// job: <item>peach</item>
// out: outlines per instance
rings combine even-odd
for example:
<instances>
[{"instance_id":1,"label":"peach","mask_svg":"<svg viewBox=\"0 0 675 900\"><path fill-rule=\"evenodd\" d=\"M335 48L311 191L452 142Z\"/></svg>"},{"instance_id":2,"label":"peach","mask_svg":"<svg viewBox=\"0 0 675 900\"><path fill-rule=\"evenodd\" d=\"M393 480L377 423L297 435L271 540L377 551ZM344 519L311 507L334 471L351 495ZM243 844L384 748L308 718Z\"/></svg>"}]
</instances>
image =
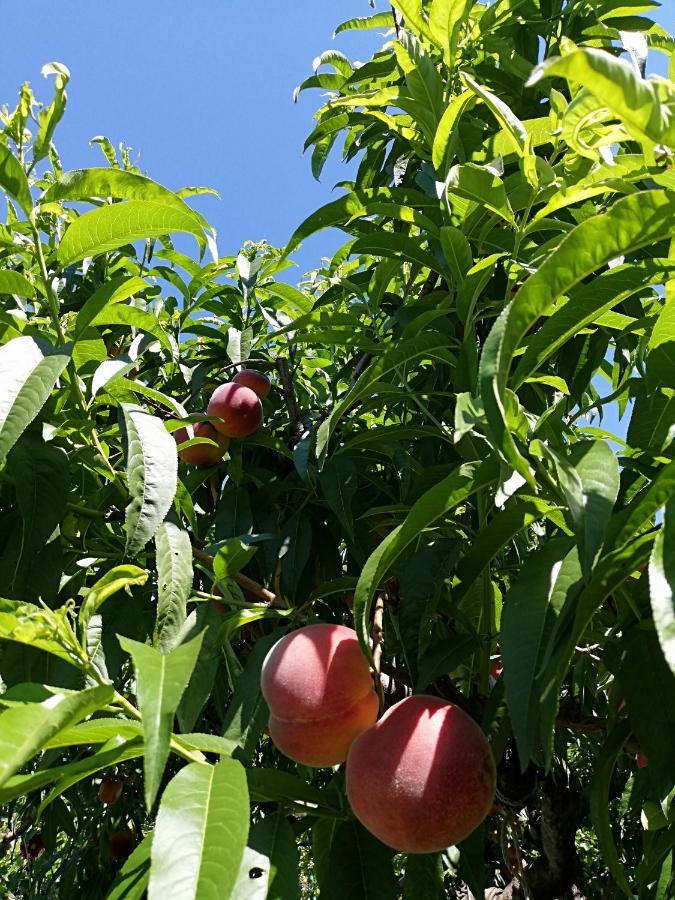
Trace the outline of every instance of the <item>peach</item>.
<instances>
[{"instance_id":1,"label":"peach","mask_svg":"<svg viewBox=\"0 0 675 900\"><path fill-rule=\"evenodd\" d=\"M405 853L426 853L437 852L463 840L487 817L495 800L496 768L489 744L477 723L457 706L434 696L416 695L407 698L390 708L376 724L357 738L350 748L346 766L347 794L355 815L367 829L388 846Z\"/></svg>"},{"instance_id":2,"label":"peach","mask_svg":"<svg viewBox=\"0 0 675 900\"><path fill-rule=\"evenodd\" d=\"M647 757L643 752L638 752L636 756L637 767L640 769L646 768L649 762Z\"/></svg>"},{"instance_id":3,"label":"peach","mask_svg":"<svg viewBox=\"0 0 675 900\"><path fill-rule=\"evenodd\" d=\"M218 421L213 423L215 428L222 434L232 438L240 438L247 437L258 429L262 423L263 417L261 401L255 392L246 386L230 382L217 387L209 402L207 409L207 415L218 417Z\"/></svg>"},{"instance_id":4,"label":"peach","mask_svg":"<svg viewBox=\"0 0 675 900\"><path fill-rule=\"evenodd\" d=\"M280 751L297 762L313 767L332 766L344 761L352 741L375 722L378 711L378 702L368 664L361 651L355 631L342 625L314 624L300 629L281 638L269 652L264 662L261 675L261 690L270 710L268 727L271 739Z\"/></svg>"},{"instance_id":5,"label":"peach","mask_svg":"<svg viewBox=\"0 0 675 900\"><path fill-rule=\"evenodd\" d=\"M194 425L192 436L190 435L187 428L180 428L174 434L176 442L180 444L193 438L204 438L214 441L218 446L213 446L209 444L196 444L185 449L179 451L179 457L189 464L198 467L208 467L217 464L222 458L230 443L229 438L216 431L212 424L207 422L199 422Z\"/></svg>"},{"instance_id":6,"label":"peach","mask_svg":"<svg viewBox=\"0 0 675 900\"><path fill-rule=\"evenodd\" d=\"M121 797L123 790L123 781L115 778L104 778L100 785L98 793L99 800L104 804L109 805L116 803Z\"/></svg>"},{"instance_id":7,"label":"peach","mask_svg":"<svg viewBox=\"0 0 675 900\"><path fill-rule=\"evenodd\" d=\"M257 370L251 369L242 369L233 377L233 382L247 387L254 391L260 400L264 400L268 395L271 389L271 383L267 376Z\"/></svg>"}]
</instances>

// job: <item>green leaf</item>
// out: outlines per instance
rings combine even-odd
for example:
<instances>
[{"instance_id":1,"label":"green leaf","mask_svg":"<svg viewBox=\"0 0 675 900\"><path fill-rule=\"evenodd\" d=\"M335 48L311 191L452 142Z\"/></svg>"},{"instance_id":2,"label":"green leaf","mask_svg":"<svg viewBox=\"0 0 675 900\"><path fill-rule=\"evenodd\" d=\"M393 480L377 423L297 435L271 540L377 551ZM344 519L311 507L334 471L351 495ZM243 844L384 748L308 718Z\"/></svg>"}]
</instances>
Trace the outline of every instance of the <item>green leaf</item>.
<instances>
[{"instance_id":1,"label":"green leaf","mask_svg":"<svg viewBox=\"0 0 675 900\"><path fill-rule=\"evenodd\" d=\"M224 899L231 897L243 856L249 829L248 793L244 768L236 760L224 759L216 765L188 764L175 776L164 791L157 817L151 853L151 872L147 900L165 900L169 897L179 897L183 900Z\"/></svg>"},{"instance_id":2,"label":"green leaf","mask_svg":"<svg viewBox=\"0 0 675 900\"><path fill-rule=\"evenodd\" d=\"M480 395L484 405L495 446L512 465L529 481L532 477L529 467L522 458L506 425L504 402L510 365L520 341L541 315L549 311L554 301L602 265L619 255L654 242L670 234L675 214L675 195L660 191L644 191L618 200L608 211L587 219L567 234L536 272L527 279L512 301L496 320L484 345L479 370Z\"/></svg>"},{"instance_id":3,"label":"green leaf","mask_svg":"<svg viewBox=\"0 0 675 900\"><path fill-rule=\"evenodd\" d=\"M129 200L124 202L107 205L81 215L68 227L59 245L57 255L59 266L63 269L88 257L93 257L136 241L181 232L195 235L199 244L203 239L203 231L194 216L167 204L148 200Z\"/></svg>"},{"instance_id":4,"label":"green leaf","mask_svg":"<svg viewBox=\"0 0 675 900\"><path fill-rule=\"evenodd\" d=\"M462 25L469 15L473 4L473 0L433 0L429 13L429 30L434 41L443 51L446 63L452 67L455 60L460 30Z\"/></svg>"},{"instance_id":5,"label":"green leaf","mask_svg":"<svg viewBox=\"0 0 675 900\"><path fill-rule=\"evenodd\" d=\"M284 595L294 600L303 571L309 560L312 546L312 528L308 518L302 511L292 515L285 524L281 536L281 547L279 553L279 558L281 566L281 582Z\"/></svg>"},{"instance_id":6,"label":"green leaf","mask_svg":"<svg viewBox=\"0 0 675 900\"><path fill-rule=\"evenodd\" d=\"M445 260L458 288L462 285L465 277L473 263L471 247L467 238L459 229L452 226L443 226L440 231L440 240Z\"/></svg>"},{"instance_id":7,"label":"green leaf","mask_svg":"<svg viewBox=\"0 0 675 900\"><path fill-rule=\"evenodd\" d=\"M10 270L4 270L0 272L0 294L10 294L20 296L26 298L31 298L35 296L35 288L25 276L17 272Z\"/></svg>"},{"instance_id":8,"label":"green leaf","mask_svg":"<svg viewBox=\"0 0 675 900\"><path fill-rule=\"evenodd\" d=\"M498 476L498 467L494 458L488 458L481 465L467 464L460 467L421 496L411 508L402 524L392 531L369 557L362 570L354 596L353 609L355 626L364 655L372 661L369 639L370 606L375 592L394 562L412 542L418 538L422 530L433 524L438 518L457 506L478 490L494 482Z\"/></svg>"},{"instance_id":9,"label":"green leaf","mask_svg":"<svg viewBox=\"0 0 675 900\"><path fill-rule=\"evenodd\" d=\"M126 526L127 532L126 555L132 556L141 551L154 536L172 505L177 487L177 451L175 441L165 428L162 420L138 407L122 404L127 432L127 468L130 502L126 509Z\"/></svg>"},{"instance_id":10,"label":"green leaf","mask_svg":"<svg viewBox=\"0 0 675 900\"><path fill-rule=\"evenodd\" d=\"M630 734L630 726L626 720L614 726L601 750L591 782L589 796L591 817L598 840L603 860L617 885L627 897L632 898L634 894L630 887L613 837L610 819L610 785L618 757L622 753L625 742Z\"/></svg>"},{"instance_id":11,"label":"green leaf","mask_svg":"<svg viewBox=\"0 0 675 900\"><path fill-rule=\"evenodd\" d=\"M214 557L213 568L217 581L223 581L233 574L239 572L256 554L259 547L235 537L227 540L218 550Z\"/></svg>"},{"instance_id":12,"label":"green leaf","mask_svg":"<svg viewBox=\"0 0 675 900\"><path fill-rule=\"evenodd\" d=\"M443 114L437 128L433 143L432 154L433 165L437 173L445 179L450 160L450 152L458 134L457 124L463 112L471 107L475 102L475 97L471 91L466 90L452 99Z\"/></svg>"},{"instance_id":13,"label":"green leaf","mask_svg":"<svg viewBox=\"0 0 675 900\"><path fill-rule=\"evenodd\" d=\"M148 885L150 874L150 864L151 848L154 834L151 830L128 858L119 872L104 900L143 900Z\"/></svg>"},{"instance_id":14,"label":"green leaf","mask_svg":"<svg viewBox=\"0 0 675 900\"><path fill-rule=\"evenodd\" d=\"M322 900L343 900L348 897L352 900L396 900L398 892L392 864L393 851L383 845L358 822L354 820L339 824L327 849L326 875L324 879L318 879Z\"/></svg>"},{"instance_id":15,"label":"green leaf","mask_svg":"<svg viewBox=\"0 0 675 900\"><path fill-rule=\"evenodd\" d=\"M23 169L6 144L0 143L0 188L4 189L9 195L15 199L25 214L29 217L32 209L32 198L30 192L28 180Z\"/></svg>"},{"instance_id":16,"label":"green leaf","mask_svg":"<svg viewBox=\"0 0 675 900\"><path fill-rule=\"evenodd\" d=\"M446 185L451 205L453 194L472 201L490 210L510 224L514 225L514 217L502 179L492 171L474 164L468 163L464 165L456 165L451 168L446 179Z\"/></svg>"},{"instance_id":17,"label":"green leaf","mask_svg":"<svg viewBox=\"0 0 675 900\"><path fill-rule=\"evenodd\" d=\"M406 860L403 887L402 900L439 900L444 896L442 860L440 854L409 854Z\"/></svg>"},{"instance_id":18,"label":"green leaf","mask_svg":"<svg viewBox=\"0 0 675 900\"><path fill-rule=\"evenodd\" d=\"M591 48L579 48L561 58L555 57L546 60L534 69L528 84L533 85L545 77L560 76L582 86L595 96L599 106L606 108L619 117L638 141L675 147L675 87L664 81L657 82L640 78L631 64L624 59L619 59L604 51Z\"/></svg>"},{"instance_id":19,"label":"green leaf","mask_svg":"<svg viewBox=\"0 0 675 900\"><path fill-rule=\"evenodd\" d=\"M655 628L664 657L671 671L675 675L675 502L671 499L666 506L662 526L655 540L649 564L649 581L651 605Z\"/></svg>"},{"instance_id":20,"label":"green leaf","mask_svg":"<svg viewBox=\"0 0 675 900\"><path fill-rule=\"evenodd\" d=\"M354 539L354 523L352 509L352 502L358 489L358 472L357 467L353 460L336 455L329 460L320 474L319 481L327 503L338 518L350 538Z\"/></svg>"},{"instance_id":21,"label":"green leaf","mask_svg":"<svg viewBox=\"0 0 675 900\"><path fill-rule=\"evenodd\" d=\"M62 117L66 108L67 98L65 88L70 78L70 73L67 67L57 62L52 62L42 67L41 73L44 77L55 75L55 97L50 105L41 109L38 115L38 129L33 146L33 164L47 156L55 129Z\"/></svg>"},{"instance_id":22,"label":"green leaf","mask_svg":"<svg viewBox=\"0 0 675 900\"><path fill-rule=\"evenodd\" d=\"M121 647L132 656L136 677L136 692L143 723L145 744L144 763L146 808L150 810L154 803L169 753L169 746L174 715L195 665L203 638L203 632L189 642L178 646L167 655L155 648L124 637L118 636Z\"/></svg>"},{"instance_id":23,"label":"green leaf","mask_svg":"<svg viewBox=\"0 0 675 900\"><path fill-rule=\"evenodd\" d=\"M193 579L192 554L192 545L187 532L171 522L167 521L160 526L155 536L158 589L157 612L157 646L163 652L168 652L175 646L179 633L185 622L187 601L191 591Z\"/></svg>"},{"instance_id":24,"label":"green leaf","mask_svg":"<svg viewBox=\"0 0 675 900\"><path fill-rule=\"evenodd\" d=\"M446 360L448 336L433 332L429 332L410 339L398 342L370 364L355 384L336 405L329 416L320 426L317 433L316 454L319 459L325 459L328 443L340 418L364 395L373 393L377 382L386 380L387 376L398 368L425 358Z\"/></svg>"},{"instance_id":25,"label":"green leaf","mask_svg":"<svg viewBox=\"0 0 675 900\"><path fill-rule=\"evenodd\" d=\"M603 543L606 528L619 491L619 468L617 458L607 443L602 441L580 442L574 447L574 455L577 460L575 467L580 482L582 493L582 506L575 520L575 527L580 549L580 557L584 574L588 577ZM574 513L573 507L570 502L570 510Z\"/></svg>"},{"instance_id":26,"label":"green leaf","mask_svg":"<svg viewBox=\"0 0 675 900\"><path fill-rule=\"evenodd\" d=\"M94 198L112 198L120 200L151 201L170 207L185 216L192 217L197 229L194 233L201 245L203 241L202 229L209 227L205 219L182 200L180 196L144 175L119 168L95 168L80 169L61 174L58 180L44 194L41 202L49 202L66 200L85 201Z\"/></svg>"},{"instance_id":27,"label":"green leaf","mask_svg":"<svg viewBox=\"0 0 675 900\"><path fill-rule=\"evenodd\" d=\"M26 428L37 416L51 393L58 378L70 359L70 347L55 348L43 340L28 336L22 336L13 339L0 348L0 464Z\"/></svg>"},{"instance_id":28,"label":"green leaf","mask_svg":"<svg viewBox=\"0 0 675 900\"><path fill-rule=\"evenodd\" d=\"M509 136L516 151L521 157L524 153L528 135L526 128L506 103L484 87L479 84L465 72L461 72L461 79L475 95L482 99L495 116L498 122Z\"/></svg>"},{"instance_id":29,"label":"green leaf","mask_svg":"<svg viewBox=\"0 0 675 900\"><path fill-rule=\"evenodd\" d=\"M82 338L85 331L89 326L98 324L98 317L111 305L122 302L130 297L147 289L149 284L142 278L135 276L119 276L108 281L94 292L86 301L76 317L73 339L74 343Z\"/></svg>"},{"instance_id":30,"label":"green leaf","mask_svg":"<svg viewBox=\"0 0 675 900\"><path fill-rule=\"evenodd\" d=\"M103 686L85 690L72 694L56 694L42 703L13 707L0 714L0 786L5 784L11 775L27 763L55 735L111 702L113 695L113 687Z\"/></svg>"},{"instance_id":31,"label":"green leaf","mask_svg":"<svg viewBox=\"0 0 675 900\"><path fill-rule=\"evenodd\" d=\"M354 30L366 30L376 28L393 28L394 22L391 11L387 11L367 17L358 17L350 19L338 25L334 32L334 37L343 32Z\"/></svg>"},{"instance_id":32,"label":"green leaf","mask_svg":"<svg viewBox=\"0 0 675 900\"><path fill-rule=\"evenodd\" d=\"M299 900L300 896L298 851L294 831L286 818L278 812L264 817L252 825L236 885L231 895L232 900L252 900L258 896L263 900Z\"/></svg>"},{"instance_id":33,"label":"green leaf","mask_svg":"<svg viewBox=\"0 0 675 900\"><path fill-rule=\"evenodd\" d=\"M559 605L559 593L568 587L563 569L563 561L570 550L570 541L566 539L550 540L530 554L505 598L501 623L500 646L504 669L505 689L509 712L522 766L532 757L539 715L539 698L535 679L545 653L554 615Z\"/></svg>"},{"instance_id":34,"label":"green leaf","mask_svg":"<svg viewBox=\"0 0 675 900\"><path fill-rule=\"evenodd\" d=\"M409 262L442 274L442 266L434 255L421 247L419 239L410 237L404 235L385 232L378 232L358 239L353 243L351 250L353 254L368 254L387 258L400 259L402 263Z\"/></svg>"},{"instance_id":35,"label":"green leaf","mask_svg":"<svg viewBox=\"0 0 675 900\"><path fill-rule=\"evenodd\" d=\"M125 564L113 568L104 575L89 589L81 606L79 614L79 621L81 632L85 632L90 619L110 596L127 587L145 584L149 575L147 571L131 564Z\"/></svg>"}]
</instances>

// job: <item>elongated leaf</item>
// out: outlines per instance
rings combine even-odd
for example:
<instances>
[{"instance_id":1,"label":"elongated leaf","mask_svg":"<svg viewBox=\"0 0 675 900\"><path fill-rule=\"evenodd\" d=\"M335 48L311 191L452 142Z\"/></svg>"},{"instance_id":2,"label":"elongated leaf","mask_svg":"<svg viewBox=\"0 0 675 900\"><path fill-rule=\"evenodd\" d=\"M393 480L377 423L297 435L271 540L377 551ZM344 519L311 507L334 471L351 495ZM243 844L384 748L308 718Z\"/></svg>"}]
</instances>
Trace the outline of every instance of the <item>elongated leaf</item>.
<instances>
[{"instance_id":1,"label":"elongated leaf","mask_svg":"<svg viewBox=\"0 0 675 900\"><path fill-rule=\"evenodd\" d=\"M570 541L566 539L550 541L531 554L505 598L501 624L500 644L503 663L506 695L513 731L518 745L519 755L523 765L531 758L538 721L538 698L535 677L543 658L556 604L553 598L554 591L559 591L558 579L564 559L570 548Z\"/></svg>"},{"instance_id":2,"label":"elongated leaf","mask_svg":"<svg viewBox=\"0 0 675 900\"><path fill-rule=\"evenodd\" d=\"M403 887L402 900L439 900L444 894L443 882L443 869L440 854L411 854L407 856Z\"/></svg>"},{"instance_id":3,"label":"elongated leaf","mask_svg":"<svg viewBox=\"0 0 675 900\"><path fill-rule=\"evenodd\" d=\"M322 423L317 432L316 455L321 459L325 457L328 442L340 418L350 409L354 402L368 393L372 393L374 383L385 379L388 374L400 367L422 358L444 359L448 341L446 336L432 332L399 342L371 364L352 388L334 408L328 418Z\"/></svg>"},{"instance_id":4,"label":"elongated leaf","mask_svg":"<svg viewBox=\"0 0 675 900\"><path fill-rule=\"evenodd\" d=\"M269 815L255 823L250 829L247 851L244 856L235 888L231 896L233 900L251 900L259 895L264 900L299 900L300 894L298 859L298 851L293 830L286 817L278 814Z\"/></svg>"},{"instance_id":5,"label":"elongated leaf","mask_svg":"<svg viewBox=\"0 0 675 900\"><path fill-rule=\"evenodd\" d=\"M126 525L127 531L126 554L132 556L139 552L154 536L171 507L177 488L177 451L175 442L160 419L147 413L141 408L123 404L128 443L127 468L130 502L126 509Z\"/></svg>"},{"instance_id":6,"label":"elongated leaf","mask_svg":"<svg viewBox=\"0 0 675 900\"><path fill-rule=\"evenodd\" d=\"M27 298L31 298L35 296L35 288L25 276L17 272L10 270L0 271L0 294L11 294Z\"/></svg>"},{"instance_id":7,"label":"elongated leaf","mask_svg":"<svg viewBox=\"0 0 675 900\"><path fill-rule=\"evenodd\" d=\"M39 704L28 704L9 709L0 714L0 786L5 784L11 775L28 762L54 736L109 703L113 696L113 687L103 686L89 689L73 694L57 694Z\"/></svg>"},{"instance_id":8,"label":"elongated leaf","mask_svg":"<svg viewBox=\"0 0 675 900\"><path fill-rule=\"evenodd\" d=\"M80 609L79 620L81 631L84 632L90 619L107 599L122 589L132 586L145 584L149 573L135 565L125 564L113 568L104 575L90 588Z\"/></svg>"},{"instance_id":9,"label":"elongated leaf","mask_svg":"<svg viewBox=\"0 0 675 900\"><path fill-rule=\"evenodd\" d=\"M136 276L129 277L121 276L109 280L89 297L78 314L76 319L73 340L78 341L88 326L97 324L97 317L102 314L109 305L119 303L144 290L148 287L147 282Z\"/></svg>"},{"instance_id":10,"label":"elongated leaf","mask_svg":"<svg viewBox=\"0 0 675 900\"><path fill-rule=\"evenodd\" d=\"M533 72L528 83L534 84L545 77L562 76L573 82L582 85L596 97L600 105L609 109L623 121L637 140L657 144L665 144L675 148L675 88L664 82L660 84L640 78L630 63L623 59L619 59L604 51L591 48L579 48L561 58L552 58L544 61Z\"/></svg>"},{"instance_id":11,"label":"elongated leaf","mask_svg":"<svg viewBox=\"0 0 675 900\"><path fill-rule=\"evenodd\" d=\"M93 257L136 241L178 232L193 234L199 243L203 241L203 231L194 216L165 203L147 200L130 200L101 207L80 216L67 229L59 245L57 256L60 267L64 268L89 256Z\"/></svg>"},{"instance_id":12,"label":"elongated leaf","mask_svg":"<svg viewBox=\"0 0 675 900\"><path fill-rule=\"evenodd\" d=\"M463 72L461 76L462 80L475 95L481 98L493 113L511 139L518 154L523 156L528 134L523 124L508 106L494 94L479 84L467 73Z\"/></svg>"},{"instance_id":13,"label":"elongated leaf","mask_svg":"<svg viewBox=\"0 0 675 900\"><path fill-rule=\"evenodd\" d=\"M419 535L421 531L481 488L493 482L498 476L498 464L491 458L486 460L479 466L468 464L460 467L424 494L411 508L403 523L386 536L364 565L354 594L353 609L355 626L364 655L372 661L369 639L370 608L373 596L387 572L399 556Z\"/></svg>"},{"instance_id":14,"label":"elongated leaf","mask_svg":"<svg viewBox=\"0 0 675 900\"><path fill-rule=\"evenodd\" d=\"M31 215L32 203L28 181L23 169L6 144L0 143L0 188L4 189L9 195L15 199L26 215Z\"/></svg>"},{"instance_id":15,"label":"elongated leaf","mask_svg":"<svg viewBox=\"0 0 675 900\"><path fill-rule=\"evenodd\" d=\"M234 887L246 844L249 827L248 793L244 768L236 760L223 760L214 766L189 764L174 777L164 792L157 818L151 853L151 872L148 893L149 900L166 900L171 897L179 897L183 900L201 900L205 898L228 900Z\"/></svg>"},{"instance_id":16,"label":"elongated leaf","mask_svg":"<svg viewBox=\"0 0 675 900\"><path fill-rule=\"evenodd\" d=\"M203 632L191 641L177 647L167 655L154 648L118 635L121 646L132 656L136 675L136 691L143 722L145 746L144 763L146 808L151 809L158 791L169 752L169 744L174 715L195 665L203 638Z\"/></svg>"},{"instance_id":17,"label":"elongated leaf","mask_svg":"<svg viewBox=\"0 0 675 900\"><path fill-rule=\"evenodd\" d=\"M188 532L169 521L162 524L155 535L158 587L157 620L157 645L162 652L170 651L175 646L178 635L185 622L187 601L191 591L193 579L192 548Z\"/></svg>"},{"instance_id":18,"label":"elongated leaf","mask_svg":"<svg viewBox=\"0 0 675 900\"><path fill-rule=\"evenodd\" d=\"M473 164L452 166L446 180L446 184L451 204L453 194L472 201L490 210L510 224L514 224L514 217L502 179L493 172Z\"/></svg>"},{"instance_id":19,"label":"elongated leaf","mask_svg":"<svg viewBox=\"0 0 675 900\"><path fill-rule=\"evenodd\" d=\"M351 900L394 900L399 896L392 863L393 851L383 845L358 822L354 820L340 824L331 836L330 845L323 850L327 856L325 867L325 878L319 880L321 895L326 900L342 900L348 896ZM315 856L318 849L315 842Z\"/></svg>"},{"instance_id":20,"label":"elongated leaf","mask_svg":"<svg viewBox=\"0 0 675 900\"><path fill-rule=\"evenodd\" d=\"M394 24L392 13L388 11L365 17L358 17L350 19L338 25L334 32L334 37L345 31L356 30L364 30L376 28L392 28Z\"/></svg>"},{"instance_id":21,"label":"elongated leaf","mask_svg":"<svg viewBox=\"0 0 675 900\"><path fill-rule=\"evenodd\" d=\"M41 73L44 77L55 75L55 97L50 105L40 110L38 114L38 130L33 147L33 161L37 162L47 156L55 129L65 111L67 100L65 89L70 77L70 73L67 67L60 63L52 62L42 67Z\"/></svg>"},{"instance_id":22,"label":"elongated leaf","mask_svg":"<svg viewBox=\"0 0 675 900\"><path fill-rule=\"evenodd\" d=\"M433 0L429 14L429 30L435 42L443 51L447 64L452 66L455 59L460 27L468 16L473 5L473 0Z\"/></svg>"},{"instance_id":23,"label":"elongated leaf","mask_svg":"<svg viewBox=\"0 0 675 900\"><path fill-rule=\"evenodd\" d=\"M675 213L675 196L661 191L645 191L620 199L607 212L591 217L572 230L546 259L538 271L527 279L513 300L502 312L490 331L482 353L479 372L480 392L495 445L509 462L527 479L531 479L530 469L520 455L506 426L504 399L510 365L520 340L539 318L549 310L554 300L602 265L619 255L646 245L670 234Z\"/></svg>"},{"instance_id":24,"label":"elongated leaf","mask_svg":"<svg viewBox=\"0 0 675 900\"><path fill-rule=\"evenodd\" d=\"M466 90L451 101L444 112L438 125L433 143L432 154L433 165L438 174L445 178L450 159L449 158L453 140L457 132L457 124L463 112L475 103L475 96L471 91Z\"/></svg>"},{"instance_id":25,"label":"elongated leaf","mask_svg":"<svg viewBox=\"0 0 675 900\"><path fill-rule=\"evenodd\" d=\"M61 174L57 182L48 189L43 198L43 202L62 200L84 201L93 198L111 198L125 200L152 201L171 207L186 216L191 216L199 228L208 228L208 224L202 216L185 203L179 195L144 175L119 168L94 168L74 170ZM201 240L198 231L195 235Z\"/></svg>"},{"instance_id":26,"label":"elongated leaf","mask_svg":"<svg viewBox=\"0 0 675 900\"><path fill-rule=\"evenodd\" d=\"M0 348L0 463L4 459L28 425L36 418L50 394L59 376L69 361L70 347L55 348L43 340L27 336L22 336L13 339Z\"/></svg>"},{"instance_id":27,"label":"elongated leaf","mask_svg":"<svg viewBox=\"0 0 675 900\"><path fill-rule=\"evenodd\" d=\"M649 579L651 604L654 623L661 648L671 671L675 674L675 503L671 498L665 509L662 527L655 540L649 564Z\"/></svg>"}]
</instances>

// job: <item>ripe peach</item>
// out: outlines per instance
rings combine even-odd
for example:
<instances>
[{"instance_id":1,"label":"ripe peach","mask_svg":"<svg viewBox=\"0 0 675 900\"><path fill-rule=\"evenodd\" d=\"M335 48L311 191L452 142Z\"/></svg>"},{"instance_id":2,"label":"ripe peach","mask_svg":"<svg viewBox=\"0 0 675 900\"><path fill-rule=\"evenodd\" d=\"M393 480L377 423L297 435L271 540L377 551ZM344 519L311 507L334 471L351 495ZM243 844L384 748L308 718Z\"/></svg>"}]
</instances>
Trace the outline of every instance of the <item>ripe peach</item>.
<instances>
[{"instance_id":1,"label":"ripe peach","mask_svg":"<svg viewBox=\"0 0 675 900\"><path fill-rule=\"evenodd\" d=\"M262 405L259 398L255 392L246 386L230 382L217 387L208 403L207 414L218 417L219 421L213 423L215 428L222 434L228 437L241 438L246 437L256 431L262 423L263 417Z\"/></svg>"},{"instance_id":2,"label":"ripe peach","mask_svg":"<svg viewBox=\"0 0 675 900\"><path fill-rule=\"evenodd\" d=\"M111 858L116 862L120 862L124 860L130 855L134 848L136 841L133 832L128 829L123 829L113 833L110 837L109 850Z\"/></svg>"},{"instance_id":3,"label":"ripe peach","mask_svg":"<svg viewBox=\"0 0 675 900\"><path fill-rule=\"evenodd\" d=\"M436 852L461 841L483 821L492 808L495 793L496 767L488 742L477 723L458 707L439 698L426 695L416 695L404 699L388 710L379 722L359 736L351 746L347 761L347 794L354 813L364 826L384 843L397 850L409 853L427 853Z\"/></svg>"},{"instance_id":4,"label":"ripe peach","mask_svg":"<svg viewBox=\"0 0 675 900\"><path fill-rule=\"evenodd\" d=\"M233 377L233 382L247 387L254 391L261 400L265 400L271 389L271 383L267 376L257 370L251 369L242 369Z\"/></svg>"},{"instance_id":5,"label":"ripe peach","mask_svg":"<svg viewBox=\"0 0 675 900\"><path fill-rule=\"evenodd\" d=\"M638 752L636 756L637 767L640 769L646 768L648 765L648 758L643 752Z\"/></svg>"},{"instance_id":6,"label":"ripe peach","mask_svg":"<svg viewBox=\"0 0 675 900\"><path fill-rule=\"evenodd\" d=\"M98 793L99 800L104 804L108 805L116 803L120 799L123 789L123 781L115 778L105 778L101 783Z\"/></svg>"},{"instance_id":7,"label":"ripe peach","mask_svg":"<svg viewBox=\"0 0 675 900\"><path fill-rule=\"evenodd\" d=\"M189 464L198 467L207 467L215 465L221 460L230 443L229 438L220 433L208 422L199 422L194 425L194 434L190 435L186 428L180 428L174 434L176 442L180 444L194 437L208 439L216 442L217 446L206 444L196 444L185 449L179 451L179 457Z\"/></svg>"},{"instance_id":8,"label":"ripe peach","mask_svg":"<svg viewBox=\"0 0 675 900\"><path fill-rule=\"evenodd\" d=\"M355 631L342 625L318 624L305 627L285 636L274 645L264 661L261 676L261 690L270 710L269 727L270 737L281 752L297 762L313 767L332 766L344 761L352 741L375 722L378 710L378 702L368 664L361 651Z\"/></svg>"}]
</instances>

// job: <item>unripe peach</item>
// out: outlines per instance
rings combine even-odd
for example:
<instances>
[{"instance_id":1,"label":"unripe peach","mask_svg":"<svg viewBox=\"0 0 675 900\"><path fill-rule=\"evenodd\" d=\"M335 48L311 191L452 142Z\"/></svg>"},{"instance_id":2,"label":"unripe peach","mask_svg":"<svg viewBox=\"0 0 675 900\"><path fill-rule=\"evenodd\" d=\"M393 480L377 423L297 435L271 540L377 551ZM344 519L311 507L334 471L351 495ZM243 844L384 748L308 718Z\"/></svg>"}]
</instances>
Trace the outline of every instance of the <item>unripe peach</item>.
<instances>
[{"instance_id":1,"label":"unripe peach","mask_svg":"<svg viewBox=\"0 0 675 900\"><path fill-rule=\"evenodd\" d=\"M332 766L344 761L352 741L375 722L378 710L378 702L368 664L361 651L355 631L342 625L318 624L305 627L285 636L274 645L264 661L261 677L261 690L270 710L269 727L270 737L281 752L297 762L313 767Z\"/></svg>"},{"instance_id":2,"label":"unripe peach","mask_svg":"<svg viewBox=\"0 0 675 900\"><path fill-rule=\"evenodd\" d=\"M357 738L350 749L347 761L347 794L354 813L364 826L384 843L397 850L409 853L426 853L437 852L464 839L485 819L493 805L496 780L496 766L488 742L477 723L457 706L433 696L415 695L396 704L372 727Z\"/></svg>"},{"instance_id":3,"label":"unripe peach","mask_svg":"<svg viewBox=\"0 0 675 900\"><path fill-rule=\"evenodd\" d=\"M194 425L194 434L190 435L186 428L180 428L173 434L178 445L194 437L208 439L216 442L217 446L206 444L196 444L179 451L179 457L189 464L198 467L209 467L217 464L222 458L230 443L229 438L220 433L208 422L199 422Z\"/></svg>"},{"instance_id":4,"label":"unripe peach","mask_svg":"<svg viewBox=\"0 0 675 900\"><path fill-rule=\"evenodd\" d=\"M257 430L262 423L263 417L262 405L256 393L248 387L231 382L219 386L214 392L207 407L207 414L219 418L213 424L220 433L228 437L241 438L248 436Z\"/></svg>"},{"instance_id":5,"label":"unripe peach","mask_svg":"<svg viewBox=\"0 0 675 900\"><path fill-rule=\"evenodd\" d=\"M271 389L271 383L267 376L257 370L251 369L242 369L233 377L233 382L247 387L254 391L260 400L264 400L268 395Z\"/></svg>"}]
</instances>

